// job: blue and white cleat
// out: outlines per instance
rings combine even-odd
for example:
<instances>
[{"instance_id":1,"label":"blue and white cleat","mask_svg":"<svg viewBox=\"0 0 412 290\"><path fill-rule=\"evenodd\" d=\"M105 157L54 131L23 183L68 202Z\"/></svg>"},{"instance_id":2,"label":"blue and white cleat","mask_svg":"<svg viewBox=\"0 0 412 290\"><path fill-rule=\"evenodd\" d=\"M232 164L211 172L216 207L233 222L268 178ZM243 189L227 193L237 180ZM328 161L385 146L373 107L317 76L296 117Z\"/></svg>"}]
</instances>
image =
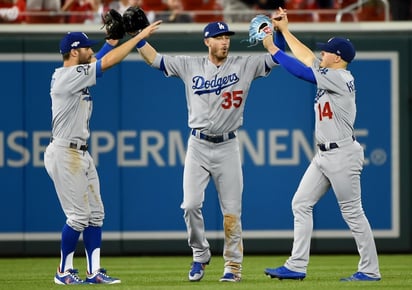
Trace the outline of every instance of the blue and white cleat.
<instances>
[{"instance_id":1,"label":"blue and white cleat","mask_svg":"<svg viewBox=\"0 0 412 290\"><path fill-rule=\"evenodd\" d=\"M189 272L188 277L189 281L193 282L197 282L201 280L203 277L205 272L204 271L207 264L208 266L209 262L209 261L205 263L197 262L193 261L191 265L191 268Z\"/></svg>"},{"instance_id":2,"label":"blue and white cleat","mask_svg":"<svg viewBox=\"0 0 412 290\"><path fill-rule=\"evenodd\" d=\"M240 282L241 280L241 276L238 274L236 274L228 272L229 273L224 273L224 274L220 279L219 281L222 282Z\"/></svg>"},{"instance_id":3,"label":"blue and white cleat","mask_svg":"<svg viewBox=\"0 0 412 290\"><path fill-rule=\"evenodd\" d=\"M266 268L264 272L266 275L271 277L272 278L277 278L281 280L283 279L287 279L302 280L306 277L306 273L301 272L297 272L290 270L287 268L283 266L274 269L270 268Z\"/></svg>"},{"instance_id":4,"label":"blue and white cleat","mask_svg":"<svg viewBox=\"0 0 412 290\"><path fill-rule=\"evenodd\" d=\"M343 282L356 281L377 281L381 280L380 276L379 278L371 277L361 272L357 272L352 275L352 276L346 278L342 278L339 280Z\"/></svg>"},{"instance_id":5,"label":"blue and white cleat","mask_svg":"<svg viewBox=\"0 0 412 290\"><path fill-rule=\"evenodd\" d=\"M86 284L117 284L121 283L121 280L116 278L111 277L106 274L108 272L103 268L98 269L98 270L91 274L87 274L86 281L85 279Z\"/></svg>"},{"instance_id":6,"label":"blue and white cleat","mask_svg":"<svg viewBox=\"0 0 412 290\"><path fill-rule=\"evenodd\" d=\"M57 272L54 278L54 282L59 285L68 285L85 284L85 282L81 279L79 278L77 269L69 269L62 273L58 271Z\"/></svg>"}]
</instances>

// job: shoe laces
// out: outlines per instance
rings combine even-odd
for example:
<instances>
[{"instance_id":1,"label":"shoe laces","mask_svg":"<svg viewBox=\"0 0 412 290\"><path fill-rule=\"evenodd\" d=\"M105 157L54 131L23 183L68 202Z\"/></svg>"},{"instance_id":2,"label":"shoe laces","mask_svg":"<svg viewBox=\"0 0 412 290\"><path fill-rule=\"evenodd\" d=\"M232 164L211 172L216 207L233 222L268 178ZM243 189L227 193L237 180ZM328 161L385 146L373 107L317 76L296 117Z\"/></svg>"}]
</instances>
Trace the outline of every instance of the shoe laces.
<instances>
[{"instance_id":1,"label":"shoe laces","mask_svg":"<svg viewBox=\"0 0 412 290\"><path fill-rule=\"evenodd\" d=\"M111 278L106 274L107 272L107 270L103 268L102 268L97 271L97 272L103 276L107 278Z\"/></svg>"},{"instance_id":2,"label":"shoe laces","mask_svg":"<svg viewBox=\"0 0 412 290\"><path fill-rule=\"evenodd\" d=\"M78 270L76 269L69 269L68 272L69 272L71 277L76 281L78 282L82 282L82 280L78 275Z\"/></svg>"}]
</instances>

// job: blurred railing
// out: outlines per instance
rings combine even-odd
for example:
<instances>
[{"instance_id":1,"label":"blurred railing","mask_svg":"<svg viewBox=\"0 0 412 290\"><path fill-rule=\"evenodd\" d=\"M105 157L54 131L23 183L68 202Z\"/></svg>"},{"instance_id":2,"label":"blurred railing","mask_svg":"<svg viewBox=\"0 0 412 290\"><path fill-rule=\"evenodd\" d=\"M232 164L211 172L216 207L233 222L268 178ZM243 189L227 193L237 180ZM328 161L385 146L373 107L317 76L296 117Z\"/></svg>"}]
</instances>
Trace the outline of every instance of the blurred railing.
<instances>
[{"instance_id":1,"label":"blurred railing","mask_svg":"<svg viewBox=\"0 0 412 290\"><path fill-rule=\"evenodd\" d=\"M362 8L362 6L371 1L369 0L359 0L359 1L341 9L340 9L336 15L336 22L341 22L343 15L348 13L352 13L358 9ZM384 8L384 21L389 21L390 19L390 5L388 1L386 0L379 0L382 4Z\"/></svg>"},{"instance_id":2,"label":"blurred railing","mask_svg":"<svg viewBox=\"0 0 412 290\"><path fill-rule=\"evenodd\" d=\"M390 8L390 3L386 0L375 0L373 5L370 4L371 0L360 0L348 6L341 9L296 9L287 11L289 19L293 22L350 22L373 21L391 21ZM102 14L93 12L47 11L24 11L19 14L22 23L54 23L79 24L83 23L90 24L97 24L102 23ZM227 11L222 9L220 10L188 10L183 12L191 17L195 23L202 23L214 21L225 21L229 23L248 23L256 14L265 14L270 15L273 11L259 11L250 9ZM159 17L163 16L167 13L163 11L145 11L151 15L152 21Z\"/></svg>"}]
</instances>

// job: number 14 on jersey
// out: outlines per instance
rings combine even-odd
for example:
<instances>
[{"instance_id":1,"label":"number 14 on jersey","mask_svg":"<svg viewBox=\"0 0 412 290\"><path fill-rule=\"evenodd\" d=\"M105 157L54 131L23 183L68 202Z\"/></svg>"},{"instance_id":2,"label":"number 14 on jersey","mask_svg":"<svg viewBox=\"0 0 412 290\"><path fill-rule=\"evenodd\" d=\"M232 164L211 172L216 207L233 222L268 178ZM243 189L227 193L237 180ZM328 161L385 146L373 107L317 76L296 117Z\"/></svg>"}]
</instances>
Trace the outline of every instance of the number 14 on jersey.
<instances>
[{"instance_id":1,"label":"number 14 on jersey","mask_svg":"<svg viewBox=\"0 0 412 290\"><path fill-rule=\"evenodd\" d=\"M329 102L325 102L324 104L320 103L318 103L317 109L320 122L321 120L322 122L323 118L327 118L332 119L333 113L331 109L330 104Z\"/></svg>"}]
</instances>

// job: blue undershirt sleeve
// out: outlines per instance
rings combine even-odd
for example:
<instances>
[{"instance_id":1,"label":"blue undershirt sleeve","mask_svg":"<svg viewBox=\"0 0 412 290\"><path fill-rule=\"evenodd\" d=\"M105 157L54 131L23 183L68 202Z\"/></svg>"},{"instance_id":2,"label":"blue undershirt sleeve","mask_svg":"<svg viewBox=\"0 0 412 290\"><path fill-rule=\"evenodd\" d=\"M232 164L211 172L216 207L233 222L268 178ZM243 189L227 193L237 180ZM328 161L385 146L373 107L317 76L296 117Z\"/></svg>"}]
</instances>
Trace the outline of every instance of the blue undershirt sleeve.
<instances>
[{"instance_id":1,"label":"blue undershirt sleeve","mask_svg":"<svg viewBox=\"0 0 412 290\"><path fill-rule=\"evenodd\" d=\"M166 72L165 66L164 63L164 58L162 57L159 70Z\"/></svg>"},{"instance_id":2,"label":"blue undershirt sleeve","mask_svg":"<svg viewBox=\"0 0 412 290\"><path fill-rule=\"evenodd\" d=\"M286 43L285 39L283 35L280 31L277 31L276 30L274 43L280 50L285 51L286 47Z\"/></svg>"},{"instance_id":3,"label":"blue undershirt sleeve","mask_svg":"<svg viewBox=\"0 0 412 290\"><path fill-rule=\"evenodd\" d=\"M273 55L272 56L273 60L278 63L282 65L288 72L297 77L304 80L314 84L317 84L316 79L313 72L311 68L306 66L298 60L294 58L289 56L284 52L280 50Z\"/></svg>"},{"instance_id":4,"label":"blue undershirt sleeve","mask_svg":"<svg viewBox=\"0 0 412 290\"><path fill-rule=\"evenodd\" d=\"M286 47L286 43L285 39L283 35L280 31L276 31L274 37L274 43L280 50L285 51ZM279 63L273 56L272 58L276 64L280 64ZM267 69L268 70L269 70L268 66Z\"/></svg>"},{"instance_id":5,"label":"blue undershirt sleeve","mask_svg":"<svg viewBox=\"0 0 412 290\"><path fill-rule=\"evenodd\" d=\"M97 59L96 66L96 77L102 77L103 73L101 65L101 59L99 59L98 61Z\"/></svg>"}]
</instances>

